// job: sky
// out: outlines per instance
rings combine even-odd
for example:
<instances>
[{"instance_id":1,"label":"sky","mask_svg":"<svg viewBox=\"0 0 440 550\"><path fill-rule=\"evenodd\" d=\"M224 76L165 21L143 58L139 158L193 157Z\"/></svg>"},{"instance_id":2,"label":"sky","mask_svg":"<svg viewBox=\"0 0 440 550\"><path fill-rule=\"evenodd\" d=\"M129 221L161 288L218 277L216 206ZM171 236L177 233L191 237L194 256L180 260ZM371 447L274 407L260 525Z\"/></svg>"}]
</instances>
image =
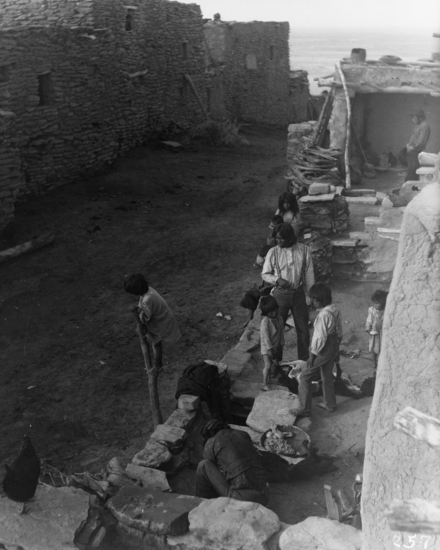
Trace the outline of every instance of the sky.
<instances>
[{"instance_id":1,"label":"sky","mask_svg":"<svg viewBox=\"0 0 440 550\"><path fill-rule=\"evenodd\" d=\"M267 21L289 21L291 28L300 27L353 27L424 28L440 34L440 0L284 0L197 0L178 0L185 4L195 3L199 5L205 18L212 18L215 13L220 13L223 20L228 21L250 21L254 20Z\"/></svg>"}]
</instances>

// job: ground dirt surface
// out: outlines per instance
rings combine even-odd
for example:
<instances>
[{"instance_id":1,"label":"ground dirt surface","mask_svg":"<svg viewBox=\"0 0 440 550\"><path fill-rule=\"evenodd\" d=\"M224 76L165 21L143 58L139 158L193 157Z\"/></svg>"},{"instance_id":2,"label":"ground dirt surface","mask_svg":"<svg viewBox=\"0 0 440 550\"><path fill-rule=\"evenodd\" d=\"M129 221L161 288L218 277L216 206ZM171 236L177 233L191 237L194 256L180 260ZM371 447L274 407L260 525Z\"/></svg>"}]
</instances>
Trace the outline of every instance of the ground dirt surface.
<instances>
[{"instance_id":1,"label":"ground dirt surface","mask_svg":"<svg viewBox=\"0 0 440 550\"><path fill-rule=\"evenodd\" d=\"M259 271L251 267L257 252L266 239L279 194L285 190L286 152L286 131L252 126L243 132L250 145L238 148L212 148L193 141L177 153L154 143L131 151L106 174L86 179L24 202L17 207L14 239L0 242L1 249L19 244L50 230L56 237L54 245L0 265L0 309L1 376L0 395L1 435L0 462L10 462L17 454L23 433L29 434L40 457L65 473L100 470L115 455L125 464L144 445L153 428L149 405L147 379L135 326L129 307L138 301L123 291L124 276L141 271L172 308L183 336L177 344L165 349L159 388L164 419L175 409L174 395L178 378L184 367L204 359L218 360L239 340L247 312L238 305L243 292L260 281ZM294 523L310 515L326 516L322 484L344 479L347 487L362 468L362 447L335 460L337 471L274 491L273 508L285 522ZM336 281L331 284L344 318L347 347L367 349L364 321L374 285ZM362 223L355 222L353 229L362 229ZM355 429L365 431L368 406L363 427Z\"/></svg>"}]
</instances>

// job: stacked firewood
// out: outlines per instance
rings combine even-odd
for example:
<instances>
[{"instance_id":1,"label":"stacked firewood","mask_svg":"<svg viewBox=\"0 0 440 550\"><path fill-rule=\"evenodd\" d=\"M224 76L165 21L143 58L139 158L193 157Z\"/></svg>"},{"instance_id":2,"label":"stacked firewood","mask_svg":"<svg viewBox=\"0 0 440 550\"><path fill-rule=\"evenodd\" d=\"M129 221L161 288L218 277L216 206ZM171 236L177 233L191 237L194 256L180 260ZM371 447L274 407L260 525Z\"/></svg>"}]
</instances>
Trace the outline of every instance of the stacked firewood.
<instances>
[{"instance_id":1,"label":"stacked firewood","mask_svg":"<svg viewBox=\"0 0 440 550\"><path fill-rule=\"evenodd\" d=\"M286 176L289 189L293 192L294 189L300 190L303 195L312 182L327 182L336 185L341 185L342 181L340 177L338 165L340 164L341 153L341 149L325 149L316 146L310 147L306 147L294 152L291 165Z\"/></svg>"},{"instance_id":2,"label":"stacked firewood","mask_svg":"<svg viewBox=\"0 0 440 550\"><path fill-rule=\"evenodd\" d=\"M335 195L332 201L306 202L299 201L299 206L301 218L303 225L312 229L324 235L347 231L349 222L349 208L346 200L344 196Z\"/></svg>"}]
</instances>

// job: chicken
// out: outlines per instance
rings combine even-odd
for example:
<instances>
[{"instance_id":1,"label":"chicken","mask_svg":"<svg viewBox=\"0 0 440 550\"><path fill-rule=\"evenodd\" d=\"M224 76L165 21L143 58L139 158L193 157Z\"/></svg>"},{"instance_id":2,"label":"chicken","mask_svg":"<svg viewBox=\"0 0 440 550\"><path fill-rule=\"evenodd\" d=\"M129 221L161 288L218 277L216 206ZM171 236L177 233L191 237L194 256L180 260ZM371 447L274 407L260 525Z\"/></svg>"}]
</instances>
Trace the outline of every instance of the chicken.
<instances>
[{"instance_id":1,"label":"chicken","mask_svg":"<svg viewBox=\"0 0 440 550\"><path fill-rule=\"evenodd\" d=\"M3 489L8 498L14 501L25 503L30 500L35 494L38 483L40 472L40 461L31 442L29 437L25 435L23 441L19 455L12 464L11 467L5 464L6 474L3 480ZM21 513L26 513L25 505L24 503Z\"/></svg>"}]
</instances>

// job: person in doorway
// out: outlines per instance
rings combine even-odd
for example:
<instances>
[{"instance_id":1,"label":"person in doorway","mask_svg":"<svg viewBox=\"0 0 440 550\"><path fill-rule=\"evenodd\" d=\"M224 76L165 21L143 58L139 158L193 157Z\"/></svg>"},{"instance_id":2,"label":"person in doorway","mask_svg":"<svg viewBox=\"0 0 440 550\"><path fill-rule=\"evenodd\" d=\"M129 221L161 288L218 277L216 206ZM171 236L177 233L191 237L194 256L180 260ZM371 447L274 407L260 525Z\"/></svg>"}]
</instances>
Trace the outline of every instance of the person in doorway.
<instances>
[{"instance_id":1,"label":"person in doorway","mask_svg":"<svg viewBox=\"0 0 440 550\"><path fill-rule=\"evenodd\" d=\"M277 302L273 296L261 297L260 304L260 308L262 317L260 327L260 338L261 354L263 358L264 365L263 370L263 385L261 389L264 391L270 390L267 384L273 362L277 364L282 361L284 341L284 323L282 318L279 314L279 307Z\"/></svg>"},{"instance_id":2,"label":"person in doorway","mask_svg":"<svg viewBox=\"0 0 440 550\"><path fill-rule=\"evenodd\" d=\"M333 371L334 362L339 353L339 346L342 339L342 328L341 315L338 309L332 302L332 296L330 287L323 283L315 283L308 292L314 307L318 308L318 314L315 320L314 329L310 350L310 354L307 364L302 371L299 377L299 388L298 392L301 407L296 415L310 416L312 401L311 383L321 375L322 382L323 402L317 405L329 412L333 412L336 408L336 401Z\"/></svg>"},{"instance_id":3,"label":"person in doorway","mask_svg":"<svg viewBox=\"0 0 440 550\"><path fill-rule=\"evenodd\" d=\"M416 181L420 179L416 171L420 166L418 159L418 154L424 150L430 138L430 127L426 121L426 115L422 109L417 110L412 112L411 115L414 128L409 140L405 148L400 151L399 158L400 162L407 167L407 172L405 177L405 181Z\"/></svg>"},{"instance_id":4,"label":"person in doorway","mask_svg":"<svg viewBox=\"0 0 440 550\"><path fill-rule=\"evenodd\" d=\"M262 272L263 281L270 284L275 285L271 292L280 307L280 314L285 324L291 310L297 335L298 359L308 360L310 339L308 324L309 318L305 292L309 290L315 282L311 252L307 246L297 242L297 238L291 225L283 222L278 228L276 235L277 246L269 250L266 257Z\"/></svg>"},{"instance_id":5,"label":"person in doorway","mask_svg":"<svg viewBox=\"0 0 440 550\"><path fill-rule=\"evenodd\" d=\"M196 496L209 499L221 496L233 498L238 500L255 502L264 505L268 504L268 486L265 471L259 455L253 444L249 434L243 431L231 429L229 425L217 420L209 420L201 432L204 442L204 459L198 465L196 475Z\"/></svg>"},{"instance_id":6,"label":"person in doorway","mask_svg":"<svg viewBox=\"0 0 440 550\"><path fill-rule=\"evenodd\" d=\"M377 368L379 353L380 353L382 337L382 330L384 313L388 292L381 290L376 290L372 296L372 300L373 306L368 309L368 314L366 322L366 332L369 333L369 350L372 354L374 362L374 367Z\"/></svg>"},{"instance_id":7,"label":"person in doorway","mask_svg":"<svg viewBox=\"0 0 440 550\"><path fill-rule=\"evenodd\" d=\"M150 286L143 275L138 273L128 276L124 281L124 288L127 293L139 296L138 310L140 319L146 329L148 343L152 346L153 352L153 366L162 371L163 363L163 352L162 343L171 344L176 342L181 336L177 323L171 310L166 302L159 293Z\"/></svg>"}]
</instances>

